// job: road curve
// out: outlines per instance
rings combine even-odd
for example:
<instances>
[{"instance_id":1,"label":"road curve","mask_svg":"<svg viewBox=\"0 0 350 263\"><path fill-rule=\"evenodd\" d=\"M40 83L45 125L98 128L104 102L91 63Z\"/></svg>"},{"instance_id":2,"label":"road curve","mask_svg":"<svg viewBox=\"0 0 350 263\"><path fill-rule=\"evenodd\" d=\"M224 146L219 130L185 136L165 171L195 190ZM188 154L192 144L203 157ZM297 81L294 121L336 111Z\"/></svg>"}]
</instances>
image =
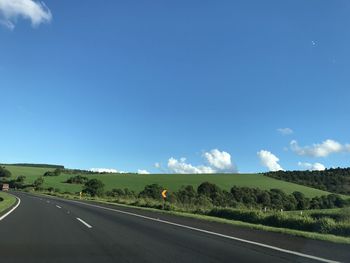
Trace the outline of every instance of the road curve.
<instances>
[{"instance_id":1,"label":"road curve","mask_svg":"<svg viewBox=\"0 0 350 263\"><path fill-rule=\"evenodd\" d=\"M76 202L62 199L47 197L40 197L24 193L15 193L21 200L21 205L9 215L0 222L0 262L27 262L31 263L50 262L147 262L294 262L330 262L334 261L345 262L350 262L349 246L309 240L277 234L239 228L227 225L179 217L135 209L88 203ZM279 247L319 258L314 259L226 238L225 236L230 236L252 240L260 244L275 245Z\"/></svg>"}]
</instances>

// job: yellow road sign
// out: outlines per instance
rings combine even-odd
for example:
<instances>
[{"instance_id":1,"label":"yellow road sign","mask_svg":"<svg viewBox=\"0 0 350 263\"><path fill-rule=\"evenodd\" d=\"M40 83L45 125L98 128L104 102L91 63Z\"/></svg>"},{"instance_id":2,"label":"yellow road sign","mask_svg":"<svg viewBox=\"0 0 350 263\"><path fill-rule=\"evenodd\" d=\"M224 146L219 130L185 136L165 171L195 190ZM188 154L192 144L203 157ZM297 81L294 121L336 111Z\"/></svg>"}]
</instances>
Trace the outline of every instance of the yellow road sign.
<instances>
[{"instance_id":1,"label":"yellow road sign","mask_svg":"<svg viewBox=\"0 0 350 263\"><path fill-rule=\"evenodd\" d=\"M167 197L166 193L167 195L167 190L166 189L161 192L163 193L161 193L163 198L165 199Z\"/></svg>"}]
</instances>

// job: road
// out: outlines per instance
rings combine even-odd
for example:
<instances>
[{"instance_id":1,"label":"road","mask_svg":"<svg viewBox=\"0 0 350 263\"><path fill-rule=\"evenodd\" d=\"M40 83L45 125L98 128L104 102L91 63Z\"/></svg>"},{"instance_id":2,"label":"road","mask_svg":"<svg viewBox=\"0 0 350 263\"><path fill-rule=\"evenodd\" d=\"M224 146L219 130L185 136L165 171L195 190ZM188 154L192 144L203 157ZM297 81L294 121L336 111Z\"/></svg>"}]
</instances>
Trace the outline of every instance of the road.
<instances>
[{"instance_id":1,"label":"road","mask_svg":"<svg viewBox=\"0 0 350 263\"><path fill-rule=\"evenodd\" d=\"M280 234L240 228L225 224L210 222L118 206L96 204L89 202L72 201L51 197L36 196L25 193L14 193L21 201L20 205L10 214L0 222L0 262L27 262L31 263L50 262L95 262L99 263L110 262L253 262L332 262L331 260L342 262L350 262L349 245L339 245L326 242L314 241ZM280 252L279 248L289 250ZM252 241L257 243L246 243Z\"/></svg>"}]
</instances>

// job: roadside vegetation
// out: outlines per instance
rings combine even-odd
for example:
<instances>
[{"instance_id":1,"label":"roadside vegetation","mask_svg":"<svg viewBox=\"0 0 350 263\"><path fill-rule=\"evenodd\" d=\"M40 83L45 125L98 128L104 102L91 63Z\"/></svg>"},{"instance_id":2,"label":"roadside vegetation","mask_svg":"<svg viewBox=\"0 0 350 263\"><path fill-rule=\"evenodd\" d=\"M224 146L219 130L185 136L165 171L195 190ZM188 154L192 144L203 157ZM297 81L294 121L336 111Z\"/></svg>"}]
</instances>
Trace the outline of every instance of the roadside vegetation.
<instances>
[{"instance_id":1,"label":"roadside vegetation","mask_svg":"<svg viewBox=\"0 0 350 263\"><path fill-rule=\"evenodd\" d=\"M137 193L128 189L113 189L110 191L104 191L104 184L100 181L96 179L91 179L84 184L83 189L83 198L103 200L105 201L136 206L171 211L183 212L206 216L238 221L272 227L325 234L329 234L337 236L350 237L350 225L349 200L344 200L339 196L332 194L320 197L308 198L298 191L288 195L279 189L261 190L257 188L238 187L234 186L230 191L223 190L214 184L207 182L202 183L197 189L190 185L183 187L177 191L169 193L165 201L161 198L161 192L165 188L157 184L147 185L141 192ZM325 213L320 213L319 207L326 208L341 208L337 214L331 212ZM55 195L59 195L63 194L51 189L48 194ZM66 193L70 197L70 193ZM312 209L316 212L312 213Z\"/></svg>"},{"instance_id":2,"label":"roadside vegetation","mask_svg":"<svg viewBox=\"0 0 350 263\"><path fill-rule=\"evenodd\" d=\"M0 191L0 215L5 211L11 207L16 203L16 198L13 196L7 193L3 192Z\"/></svg>"}]
</instances>

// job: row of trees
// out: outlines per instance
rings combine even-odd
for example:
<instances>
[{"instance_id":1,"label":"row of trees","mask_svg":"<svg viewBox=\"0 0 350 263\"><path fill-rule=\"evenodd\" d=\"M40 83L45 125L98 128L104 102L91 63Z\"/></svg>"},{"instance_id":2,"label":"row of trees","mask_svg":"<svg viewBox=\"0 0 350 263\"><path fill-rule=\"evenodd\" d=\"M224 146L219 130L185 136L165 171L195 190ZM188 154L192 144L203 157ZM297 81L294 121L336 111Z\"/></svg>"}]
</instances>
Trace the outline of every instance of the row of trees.
<instances>
[{"instance_id":1,"label":"row of trees","mask_svg":"<svg viewBox=\"0 0 350 263\"><path fill-rule=\"evenodd\" d=\"M196 189L190 185L182 187L177 191L169 194L167 199L170 203L179 204L183 206L206 206L229 207L240 207L257 208L264 209L264 208L277 210L281 209L286 210L295 210L318 209L339 207L343 207L349 205L348 201L344 200L339 196L334 194L327 195L310 199L300 192L294 192L291 194L287 194L278 189L262 190L257 188L239 187L233 186L229 192L221 189L216 185L208 182L204 182ZM116 189L106 192L107 196L114 197L131 198L129 197L140 198L149 198L157 200L161 200L161 193L164 188L157 184L148 185L138 194L127 189Z\"/></svg>"},{"instance_id":2,"label":"row of trees","mask_svg":"<svg viewBox=\"0 0 350 263\"><path fill-rule=\"evenodd\" d=\"M282 171L270 172L263 174L265 175L274 178L286 181L308 186L319 189L324 190L335 193L342 194L350 194L350 168L334 168L330 169L327 169L323 171Z\"/></svg>"}]
</instances>

